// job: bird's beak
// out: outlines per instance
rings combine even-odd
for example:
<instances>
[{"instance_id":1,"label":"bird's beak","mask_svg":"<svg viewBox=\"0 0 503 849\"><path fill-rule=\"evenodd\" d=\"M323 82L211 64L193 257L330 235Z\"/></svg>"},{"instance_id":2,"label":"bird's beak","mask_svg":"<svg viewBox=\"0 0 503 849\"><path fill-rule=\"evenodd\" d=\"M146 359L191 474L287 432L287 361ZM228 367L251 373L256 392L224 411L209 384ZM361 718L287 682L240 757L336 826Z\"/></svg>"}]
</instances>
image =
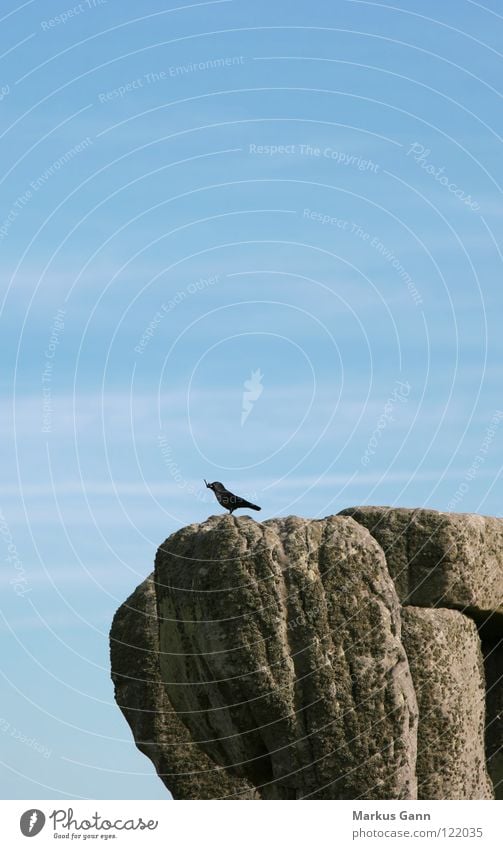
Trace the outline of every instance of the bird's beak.
<instances>
[{"instance_id":1,"label":"bird's beak","mask_svg":"<svg viewBox=\"0 0 503 849\"><path fill-rule=\"evenodd\" d=\"M207 488L211 488L210 486L204 478L203 480Z\"/></svg>"}]
</instances>

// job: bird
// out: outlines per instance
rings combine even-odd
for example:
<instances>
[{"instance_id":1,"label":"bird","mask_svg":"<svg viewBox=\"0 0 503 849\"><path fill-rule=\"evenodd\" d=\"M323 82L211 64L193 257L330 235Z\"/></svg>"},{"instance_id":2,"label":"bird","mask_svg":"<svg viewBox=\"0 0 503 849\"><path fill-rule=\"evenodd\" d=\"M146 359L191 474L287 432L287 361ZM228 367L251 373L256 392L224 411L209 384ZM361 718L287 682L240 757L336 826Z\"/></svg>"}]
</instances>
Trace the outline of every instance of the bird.
<instances>
[{"instance_id":1,"label":"bird","mask_svg":"<svg viewBox=\"0 0 503 849\"><path fill-rule=\"evenodd\" d=\"M231 515L234 510L241 508L247 508L259 511L262 508L236 495L226 489L222 482L217 481L209 483L203 478L206 487L212 490L219 503L228 510Z\"/></svg>"}]
</instances>

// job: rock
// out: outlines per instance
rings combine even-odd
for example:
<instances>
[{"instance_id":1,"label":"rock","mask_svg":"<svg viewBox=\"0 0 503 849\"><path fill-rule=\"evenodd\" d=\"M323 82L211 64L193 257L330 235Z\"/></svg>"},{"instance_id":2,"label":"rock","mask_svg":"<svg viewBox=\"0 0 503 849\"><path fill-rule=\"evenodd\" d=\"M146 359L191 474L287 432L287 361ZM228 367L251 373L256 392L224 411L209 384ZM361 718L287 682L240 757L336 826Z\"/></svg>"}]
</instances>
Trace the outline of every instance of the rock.
<instances>
[{"instance_id":1,"label":"rock","mask_svg":"<svg viewBox=\"0 0 503 849\"><path fill-rule=\"evenodd\" d=\"M417 708L406 657L400 641L400 614L397 596L381 551L371 536L350 518L333 517L314 522L292 517L258 524L247 517L218 516L173 534L158 551L155 570L160 622L161 673L171 703L206 753L233 775L249 780L264 798L414 799Z\"/></svg>"},{"instance_id":2,"label":"rock","mask_svg":"<svg viewBox=\"0 0 503 849\"><path fill-rule=\"evenodd\" d=\"M490 799L494 793L488 774L501 797L503 784L503 712L501 616L501 520L420 510L370 508L352 508L319 521L291 517L258 523L247 517L215 516L174 533L157 551L154 578L147 579L117 612L111 630L111 660L116 699L132 729L137 746L153 761L161 778L177 799L238 799ZM486 685L484 679L480 637L476 625L483 637ZM487 715L484 753L484 711Z\"/></svg>"},{"instance_id":3,"label":"rock","mask_svg":"<svg viewBox=\"0 0 503 849\"><path fill-rule=\"evenodd\" d=\"M350 516L367 528L384 550L388 567L402 602L418 606L433 607L448 607L462 610L496 634L503 635L503 519L467 514L444 513L432 510L379 507L354 507L343 510L340 515Z\"/></svg>"},{"instance_id":4,"label":"rock","mask_svg":"<svg viewBox=\"0 0 503 849\"><path fill-rule=\"evenodd\" d=\"M498 641L485 641L482 645L484 660L486 683L486 750L488 771L494 784L495 799L503 799L503 638Z\"/></svg>"},{"instance_id":5,"label":"rock","mask_svg":"<svg viewBox=\"0 0 503 849\"><path fill-rule=\"evenodd\" d=\"M119 609L115 615L111 631L111 661L116 700L131 728L137 746L154 764L159 776L176 799L211 799L239 793L240 798L256 798L256 794L246 781L235 779L221 770L192 740L188 731L173 709L159 675L159 656L158 625L154 584L151 576L143 582Z\"/></svg>"},{"instance_id":6,"label":"rock","mask_svg":"<svg viewBox=\"0 0 503 849\"><path fill-rule=\"evenodd\" d=\"M493 799L493 787L487 773L484 748L485 686L480 642L475 624L456 610L405 607L402 612L402 640L407 653L419 707L417 766L418 799Z\"/></svg>"}]
</instances>

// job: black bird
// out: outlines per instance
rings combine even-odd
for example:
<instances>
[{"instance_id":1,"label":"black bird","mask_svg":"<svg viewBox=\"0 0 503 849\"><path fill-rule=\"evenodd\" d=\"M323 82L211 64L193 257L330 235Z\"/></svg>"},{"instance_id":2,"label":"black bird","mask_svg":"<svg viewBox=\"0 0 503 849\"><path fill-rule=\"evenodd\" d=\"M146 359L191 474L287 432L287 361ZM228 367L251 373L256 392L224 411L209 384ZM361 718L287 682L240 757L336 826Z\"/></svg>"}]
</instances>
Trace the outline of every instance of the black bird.
<instances>
[{"instance_id":1,"label":"black bird","mask_svg":"<svg viewBox=\"0 0 503 849\"><path fill-rule=\"evenodd\" d=\"M225 487L222 483L217 481L210 483L204 480L206 487L211 489L220 504L228 510L231 515L237 508L247 508L260 511L260 507L234 494L225 488Z\"/></svg>"}]
</instances>

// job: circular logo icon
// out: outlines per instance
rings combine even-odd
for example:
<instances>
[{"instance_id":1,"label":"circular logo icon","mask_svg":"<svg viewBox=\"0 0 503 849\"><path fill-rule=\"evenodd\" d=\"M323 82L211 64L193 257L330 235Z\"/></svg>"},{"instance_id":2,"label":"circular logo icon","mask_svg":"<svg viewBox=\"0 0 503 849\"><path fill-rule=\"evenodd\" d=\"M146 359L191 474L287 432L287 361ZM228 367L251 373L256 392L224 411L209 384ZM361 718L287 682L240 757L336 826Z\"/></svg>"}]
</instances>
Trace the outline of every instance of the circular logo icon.
<instances>
[{"instance_id":1,"label":"circular logo icon","mask_svg":"<svg viewBox=\"0 0 503 849\"><path fill-rule=\"evenodd\" d=\"M20 829L23 835L27 837L31 837L40 833L45 823L45 815L40 809L29 809L23 813L20 819Z\"/></svg>"}]
</instances>

